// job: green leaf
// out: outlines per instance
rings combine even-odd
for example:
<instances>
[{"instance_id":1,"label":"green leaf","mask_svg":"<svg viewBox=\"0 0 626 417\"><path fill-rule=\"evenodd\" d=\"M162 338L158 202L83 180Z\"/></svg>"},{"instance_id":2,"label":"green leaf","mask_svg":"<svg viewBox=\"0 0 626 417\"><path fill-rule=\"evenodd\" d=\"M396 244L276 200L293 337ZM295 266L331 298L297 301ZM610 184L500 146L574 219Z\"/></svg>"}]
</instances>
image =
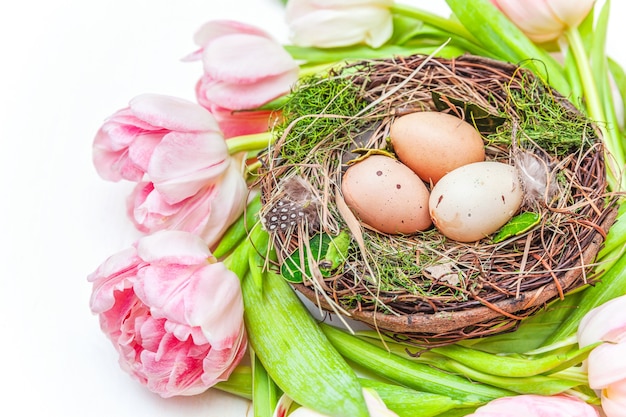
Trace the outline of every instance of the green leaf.
<instances>
[{"instance_id":1,"label":"green leaf","mask_svg":"<svg viewBox=\"0 0 626 417\"><path fill-rule=\"evenodd\" d=\"M481 42L484 48L494 53L502 60L527 67L565 96L569 95L570 89L561 67L555 59L550 56L547 52L536 45L520 31L520 29L503 14L488 0L445 0L459 20L472 35Z\"/></svg>"},{"instance_id":2,"label":"green leaf","mask_svg":"<svg viewBox=\"0 0 626 417\"><path fill-rule=\"evenodd\" d=\"M622 101L626 104L626 74L623 68L617 62L610 58L608 58L608 65L610 73L615 83L616 93L620 96ZM623 120L621 120L622 124L626 126L626 118L622 113ZM625 131L621 131L623 137L624 135Z\"/></svg>"},{"instance_id":3,"label":"green leaf","mask_svg":"<svg viewBox=\"0 0 626 417\"><path fill-rule=\"evenodd\" d=\"M350 243L350 237L347 232L343 231L335 237L323 233L314 235L309 242L310 251L314 258L315 263L324 277L331 276L345 261ZM294 283L302 283L305 277L312 277L312 272L309 265L308 249L304 247L300 247L293 252L283 263L281 267L281 275L288 281Z\"/></svg>"},{"instance_id":4,"label":"green leaf","mask_svg":"<svg viewBox=\"0 0 626 417\"><path fill-rule=\"evenodd\" d=\"M474 383L462 376L452 374L432 366L399 356L383 348L334 327L321 323L320 326L330 341L341 354L349 360L386 379L417 390L435 393L468 403L479 403L489 401L499 397L511 395L511 391L487 385Z\"/></svg>"},{"instance_id":5,"label":"green leaf","mask_svg":"<svg viewBox=\"0 0 626 417\"><path fill-rule=\"evenodd\" d=\"M563 300L556 300L543 309L524 319L514 332L508 332L477 339L470 339L460 342L461 345L488 352L495 353L523 353L535 350L544 345L544 341L560 326L564 319L576 309L582 299L584 291L578 291L578 292L567 294Z\"/></svg>"},{"instance_id":6,"label":"green leaf","mask_svg":"<svg viewBox=\"0 0 626 417\"><path fill-rule=\"evenodd\" d=\"M446 396L438 394L419 391L399 385L370 379L360 378L361 385L365 388L373 389L391 411L395 412L400 417L433 417L454 408L467 407L464 403Z\"/></svg>"},{"instance_id":7,"label":"green leaf","mask_svg":"<svg viewBox=\"0 0 626 417\"><path fill-rule=\"evenodd\" d=\"M393 34L387 43L392 44L404 44L415 36L417 36L421 33L424 26L423 22L409 17L397 15L393 15Z\"/></svg>"},{"instance_id":8,"label":"green leaf","mask_svg":"<svg viewBox=\"0 0 626 417\"><path fill-rule=\"evenodd\" d=\"M529 230L539 223L541 219L541 215L539 213L529 212L524 212L514 217L500 229L492 239L492 243L498 243L507 239L521 234Z\"/></svg>"},{"instance_id":9,"label":"green leaf","mask_svg":"<svg viewBox=\"0 0 626 417\"><path fill-rule=\"evenodd\" d=\"M245 308L244 319L250 345L269 376L279 388L296 402L321 414L336 417L348 416L365 417L369 415L363 396L361 386L354 371L331 344L307 309L291 287L282 277L271 271L265 271L262 289L257 287L249 275L242 280L242 291Z\"/></svg>"},{"instance_id":10,"label":"green leaf","mask_svg":"<svg viewBox=\"0 0 626 417\"><path fill-rule=\"evenodd\" d=\"M265 369L253 350L251 350L252 364L252 404L255 417L271 417L280 397L280 391Z\"/></svg>"}]
</instances>

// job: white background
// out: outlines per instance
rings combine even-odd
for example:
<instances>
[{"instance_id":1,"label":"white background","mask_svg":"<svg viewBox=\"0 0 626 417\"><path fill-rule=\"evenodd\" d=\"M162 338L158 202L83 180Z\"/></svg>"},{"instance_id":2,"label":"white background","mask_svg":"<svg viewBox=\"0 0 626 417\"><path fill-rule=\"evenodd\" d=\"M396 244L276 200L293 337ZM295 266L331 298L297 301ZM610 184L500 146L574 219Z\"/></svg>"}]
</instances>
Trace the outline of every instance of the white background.
<instances>
[{"instance_id":1,"label":"white background","mask_svg":"<svg viewBox=\"0 0 626 417\"><path fill-rule=\"evenodd\" d=\"M193 87L201 72L200 63L181 63L180 58L195 49L191 36L203 22L218 18L231 18L260 26L275 34L279 40L286 40L283 12L278 0L116 0L98 1L62 0L25 0L0 6L0 225L0 380L5 388L0 391L0 415L93 416L252 416L246 402L213 390L193 398L162 399L150 393L118 368L116 353L99 328L97 318L90 313L88 304L91 288L85 277L110 255L129 246L138 236L125 216L124 201L132 186L127 183L107 183L97 176L91 162L91 140L105 117L125 106L132 97L145 92L169 94L193 100ZM626 50L623 45L626 3L614 0L608 50L622 65L626 64ZM445 13L444 1L412 1L422 7Z\"/></svg>"}]
</instances>

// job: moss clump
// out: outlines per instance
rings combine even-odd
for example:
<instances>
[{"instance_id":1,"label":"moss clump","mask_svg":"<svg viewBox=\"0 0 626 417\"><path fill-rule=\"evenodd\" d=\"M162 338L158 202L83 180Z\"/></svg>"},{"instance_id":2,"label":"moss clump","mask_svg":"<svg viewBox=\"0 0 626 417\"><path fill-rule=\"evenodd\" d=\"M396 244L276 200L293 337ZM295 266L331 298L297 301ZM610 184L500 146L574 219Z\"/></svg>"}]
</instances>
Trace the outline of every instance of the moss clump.
<instances>
[{"instance_id":1,"label":"moss clump","mask_svg":"<svg viewBox=\"0 0 626 417\"><path fill-rule=\"evenodd\" d=\"M296 85L282 109L282 122L276 129L276 137L287 137L281 148L281 156L285 162L297 164L302 163L313 149L323 143L325 148L331 149L350 141L350 137L359 133L365 124L364 120L356 120L357 115L369 104L362 99L359 89L349 78L331 74L327 76L311 76L303 79Z\"/></svg>"}]
</instances>

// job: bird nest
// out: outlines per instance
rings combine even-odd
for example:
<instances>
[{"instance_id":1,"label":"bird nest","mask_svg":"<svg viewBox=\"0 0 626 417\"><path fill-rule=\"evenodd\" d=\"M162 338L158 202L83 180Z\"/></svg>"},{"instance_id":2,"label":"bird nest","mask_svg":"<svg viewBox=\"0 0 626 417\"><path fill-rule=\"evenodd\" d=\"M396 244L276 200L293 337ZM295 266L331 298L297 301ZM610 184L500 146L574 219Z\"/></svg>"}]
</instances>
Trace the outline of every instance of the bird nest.
<instances>
[{"instance_id":1,"label":"bird nest","mask_svg":"<svg viewBox=\"0 0 626 417\"><path fill-rule=\"evenodd\" d=\"M422 56L349 63L326 74L305 78L296 86L282 110L281 123L275 129L276 141L260 158L263 166L259 181L262 199L261 219L272 240L283 276L303 295L324 309L367 324L383 333L422 343L445 343L511 330L523 319L551 301L593 280L594 259L615 216L614 201L607 193L603 145L596 127L576 108L527 69L510 64L467 55L451 60ZM486 160L503 162L519 168L521 155L540 161L545 170L543 192L526 190L520 214L496 233L469 244L451 240L434 228L407 235L382 233L360 222L347 206L340 185L349 162L370 153L394 154L389 139L390 126L397 117L418 111L436 111L450 113L466 120L482 134Z\"/></svg>"}]
</instances>

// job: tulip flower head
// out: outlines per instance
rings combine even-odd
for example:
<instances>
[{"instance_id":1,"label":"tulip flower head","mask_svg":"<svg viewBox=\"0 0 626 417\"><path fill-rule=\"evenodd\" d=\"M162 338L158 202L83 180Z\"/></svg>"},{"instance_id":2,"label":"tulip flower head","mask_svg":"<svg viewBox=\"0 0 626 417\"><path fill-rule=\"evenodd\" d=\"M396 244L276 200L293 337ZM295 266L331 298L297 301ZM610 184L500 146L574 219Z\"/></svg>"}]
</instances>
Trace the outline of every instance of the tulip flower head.
<instances>
[{"instance_id":1,"label":"tulip flower head","mask_svg":"<svg viewBox=\"0 0 626 417\"><path fill-rule=\"evenodd\" d=\"M498 398L480 407L473 413L466 417L599 417L598 412L590 405L579 399L562 395L554 396L529 395L531 394L508 397Z\"/></svg>"},{"instance_id":2,"label":"tulip flower head","mask_svg":"<svg viewBox=\"0 0 626 417\"><path fill-rule=\"evenodd\" d=\"M289 0L287 4L286 17L291 34L291 40L296 46L309 47L330 48L362 44L366 44L374 48L380 47L391 37L393 30L393 25L391 13L389 9L393 4L393 0Z\"/></svg>"},{"instance_id":3,"label":"tulip flower head","mask_svg":"<svg viewBox=\"0 0 626 417\"><path fill-rule=\"evenodd\" d=\"M120 110L107 119L97 133L93 145L93 159L97 172L105 179L113 181L124 179L139 182L147 177L170 205L176 203L195 194L207 184L207 180L219 176L229 165L229 155L223 136L215 119L206 109L194 103L174 97L152 94L143 94L131 100L128 107Z\"/></svg>"},{"instance_id":4,"label":"tulip flower head","mask_svg":"<svg viewBox=\"0 0 626 417\"><path fill-rule=\"evenodd\" d=\"M196 95L199 103L217 117L221 127L227 137L266 131L269 127L268 120L271 113L266 111L251 111L287 93L298 78L299 66L284 48L266 32L253 26L231 20L218 20L205 23L195 34L194 41L201 48L184 59L189 60L202 60L204 73L196 85Z\"/></svg>"},{"instance_id":5,"label":"tulip flower head","mask_svg":"<svg viewBox=\"0 0 626 417\"><path fill-rule=\"evenodd\" d=\"M575 28L586 18L593 6L596 0L490 0L497 7L532 40L539 43L555 40L568 28Z\"/></svg>"},{"instance_id":6,"label":"tulip flower head","mask_svg":"<svg viewBox=\"0 0 626 417\"><path fill-rule=\"evenodd\" d=\"M203 240L192 234L179 231L163 231L140 239L135 245L110 257L87 278L94 284L90 304L91 310L99 316L101 328L118 351L120 366L152 391L164 397L199 394L220 381L226 380L244 355L247 343L243 319L243 304L238 277L221 263L210 261L212 256Z\"/></svg>"},{"instance_id":7,"label":"tulip flower head","mask_svg":"<svg viewBox=\"0 0 626 417\"><path fill-rule=\"evenodd\" d=\"M591 351L587 359L587 367L589 386L593 389L600 391L602 407L607 417L617 417L626 416L626 295L613 299L589 311L581 320L577 334L579 345L583 347L598 342L604 342Z\"/></svg>"},{"instance_id":8,"label":"tulip flower head","mask_svg":"<svg viewBox=\"0 0 626 417\"><path fill-rule=\"evenodd\" d=\"M204 107L192 102L164 95L145 94L132 99L128 107L117 112L107 120L97 133L93 146L94 163L99 174L107 179L116 181L122 179L136 181L137 185L127 201L127 212L137 229L146 233L167 229L187 231L199 235L212 247L229 225L242 213L246 203L247 187L243 174L243 164L237 159L230 156L224 137L214 117Z\"/></svg>"}]
</instances>

